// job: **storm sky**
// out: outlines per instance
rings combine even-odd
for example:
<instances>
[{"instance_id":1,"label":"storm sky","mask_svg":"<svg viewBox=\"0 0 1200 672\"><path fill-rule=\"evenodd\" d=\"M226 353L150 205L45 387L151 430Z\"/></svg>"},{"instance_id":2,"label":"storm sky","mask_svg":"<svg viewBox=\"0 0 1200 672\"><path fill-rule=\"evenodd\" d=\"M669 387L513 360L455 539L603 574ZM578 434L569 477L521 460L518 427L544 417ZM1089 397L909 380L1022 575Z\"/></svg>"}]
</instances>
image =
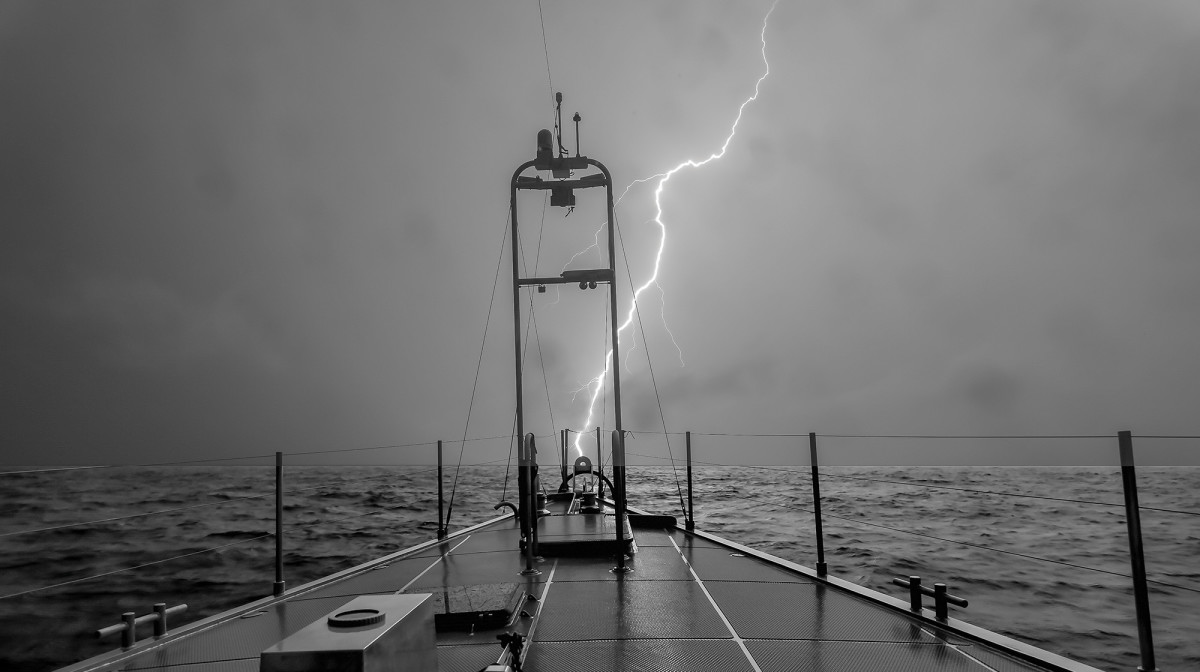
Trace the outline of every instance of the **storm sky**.
<instances>
[{"instance_id":1,"label":"storm sky","mask_svg":"<svg viewBox=\"0 0 1200 672\"><path fill-rule=\"evenodd\" d=\"M471 437L508 436L512 425L512 314L506 232L509 177L535 151L535 134L552 123L552 90L564 92L564 117L582 114L581 152L606 163L620 187L717 151L764 68L758 37L770 2L543 2L548 69L536 2L9 2L0 5L0 459L9 464L151 462L462 439L497 265L502 264L468 432ZM1193 1L781 0L765 30L770 71L722 160L674 175L661 197L668 233L659 288L642 295L643 330L625 331L624 410L632 453L666 455L659 431L740 434L1094 434L1200 434L1200 187L1200 9ZM533 294L538 331L527 360L528 428L540 434L583 425L588 395L571 396L603 366L605 291ZM835 463L1105 464L1116 461L1116 438L1053 441L823 439L823 458ZM556 275L604 222L600 195L581 193L576 211L542 210L541 193L521 198L521 236L530 273ZM617 209L626 260L618 253L621 300L649 274L658 237L651 182L633 186ZM698 456L713 462L804 463L806 440L697 436ZM1141 439L1136 442L1142 464L1197 464L1200 447L1193 441ZM349 452L336 462L430 462L424 448ZM469 442L467 463L505 458L505 440ZM571 267L600 265L591 251Z\"/></svg>"}]
</instances>

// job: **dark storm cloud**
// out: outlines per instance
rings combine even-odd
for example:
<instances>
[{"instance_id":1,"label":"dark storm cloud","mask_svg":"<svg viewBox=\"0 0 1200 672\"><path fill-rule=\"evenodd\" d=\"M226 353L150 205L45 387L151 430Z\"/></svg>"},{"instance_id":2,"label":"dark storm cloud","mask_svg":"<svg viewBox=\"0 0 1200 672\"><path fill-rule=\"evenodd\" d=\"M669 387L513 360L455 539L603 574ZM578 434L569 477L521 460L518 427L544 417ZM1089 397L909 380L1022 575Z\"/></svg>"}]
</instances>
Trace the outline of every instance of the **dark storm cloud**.
<instances>
[{"instance_id":1,"label":"dark storm cloud","mask_svg":"<svg viewBox=\"0 0 1200 672\"><path fill-rule=\"evenodd\" d=\"M0 178L5 186L0 253L5 460L143 458L160 442L193 450L347 446L453 437L466 412L505 215L508 178L548 119L549 90L537 13L499 4L175 3L9 4L0 25ZM1200 376L1196 357L1200 182L1200 17L1191 3L1035 2L922 2L782 3L766 31L772 70L722 161L675 176L662 198L670 233L662 277L668 318L688 365L679 367L653 290L642 299L646 334L671 429L854 432L1189 432ZM583 149L612 167L620 185L715 151L761 70L758 34L767 5L547 3L545 15L555 85L584 116ZM556 424L578 426L586 413L568 392L595 375L602 346L599 305L576 309L573 294L555 309L537 299L541 347ZM503 258L470 433L503 434L511 424L511 306ZM590 239L599 220L582 208L521 225L527 253L553 273ZM619 213L634 277L645 278L657 240L649 185L633 189ZM643 430L660 424L639 332L627 384L627 424ZM538 370L526 375L531 394L544 394Z\"/></svg>"}]
</instances>

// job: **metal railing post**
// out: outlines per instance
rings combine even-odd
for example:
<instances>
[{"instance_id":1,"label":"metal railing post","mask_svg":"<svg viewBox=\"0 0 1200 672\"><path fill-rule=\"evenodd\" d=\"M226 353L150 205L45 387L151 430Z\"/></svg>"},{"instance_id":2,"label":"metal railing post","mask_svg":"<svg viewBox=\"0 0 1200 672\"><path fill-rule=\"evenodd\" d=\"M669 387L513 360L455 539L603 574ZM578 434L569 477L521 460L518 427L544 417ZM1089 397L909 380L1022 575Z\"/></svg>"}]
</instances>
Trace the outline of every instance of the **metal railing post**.
<instances>
[{"instance_id":1,"label":"metal railing post","mask_svg":"<svg viewBox=\"0 0 1200 672\"><path fill-rule=\"evenodd\" d=\"M614 500L616 507L615 521L616 525L617 559L617 566L612 570L620 575L632 570L626 566L624 537L623 535L626 516L625 479L625 469L626 465L623 433L619 430L612 430L612 467L614 495Z\"/></svg>"},{"instance_id":2,"label":"metal railing post","mask_svg":"<svg viewBox=\"0 0 1200 672\"><path fill-rule=\"evenodd\" d=\"M122 617L124 628L122 632L122 648L125 649L131 648L136 642L136 613L131 611L122 613Z\"/></svg>"},{"instance_id":3,"label":"metal railing post","mask_svg":"<svg viewBox=\"0 0 1200 672\"><path fill-rule=\"evenodd\" d=\"M603 474L603 463L601 437L601 430L600 426L596 426L595 430L596 436L597 455L596 468L598 474ZM603 479L597 481L597 494L598 500L602 500L604 495L603 484ZM615 478L614 483L615 486Z\"/></svg>"},{"instance_id":4,"label":"metal railing post","mask_svg":"<svg viewBox=\"0 0 1200 672\"><path fill-rule=\"evenodd\" d=\"M437 440L437 476L438 506L438 519L437 538L440 540L446 538L448 530L444 515L443 471L443 440Z\"/></svg>"},{"instance_id":5,"label":"metal railing post","mask_svg":"<svg viewBox=\"0 0 1200 672\"><path fill-rule=\"evenodd\" d=\"M565 485L568 475L568 451L567 444L569 437L569 429L560 430L561 442L561 479L560 483ZM564 491L563 487L561 484L559 493Z\"/></svg>"},{"instance_id":6,"label":"metal railing post","mask_svg":"<svg viewBox=\"0 0 1200 672\"><path fill-rule=\"evenodd\" d=\"M685 434L686 452L687 474L687 496L688 508L685 526L686 530L691 531L695 529L693 498L693 468L692 455L691 432L686 430Z\"/></svg>"},{"instance_id":7,"label":"metal railing post","mask_svg":"<svg viewBox=\"0 0 1200 672\"><path fill-rule=\"evenodd\" d=\"M825 576L827 572L823 542L821 503L816 433L810 431L809 438L810 456L811 460L812 490L814 505L815 531L817 550L817 561L816 570L819 576Z\"/></svg>"},{"instance_id":8,"label":"metal railing post","mask_svg":"<svg viewBox=\"0 0 1200 672\"><path fill-rule=\"evenodd\" d=\"M532 432L522 437L518 448L519 476L519 498L520 505L519 512L521 519L522 532L525 538L525 569L519 573L525 576L538 575L542 573L534 566L535 560L535 545L533 528L537 525L536 512L534 504L536 496L533 480L534 438Z\"/></svg>"},{"instance_id":9,"label":"metal railing post","mask_svg":"<svg viewBox=\"0 0 1200 672\"><path fill-rule=\"evenodd\" d=\"M283 577L283 457L282 451L277 451L275 463L276 490L275 495L275 580L273 584L273 595L277 597L283 595L286 589L286 583Z\"/></svg>"},{"instance_id":10,"label":"metal railing post","mask_svg":"<svg viewBox=\"0 0 1200 672\"><path fill-rule=\"evenodd\" d=\"M1131 431L1119 431L1118 438L1131 564L1141 659L1142 664L1138 669L1147 672L1157 670L1154 657L1152 632L1141 531Z\"/></svg>"},{"instance_id":11,"label":"metal railing post","mask_svg":"<svg viewBox=\"0 0 1200 672\"><path fill-rule=\"evenodd\" d=\"M919 614L922 610L922 599L921 580L920 576L914 575L910 575L909 580L909 588L910 610Z\"/></svg>"}]
</instances>

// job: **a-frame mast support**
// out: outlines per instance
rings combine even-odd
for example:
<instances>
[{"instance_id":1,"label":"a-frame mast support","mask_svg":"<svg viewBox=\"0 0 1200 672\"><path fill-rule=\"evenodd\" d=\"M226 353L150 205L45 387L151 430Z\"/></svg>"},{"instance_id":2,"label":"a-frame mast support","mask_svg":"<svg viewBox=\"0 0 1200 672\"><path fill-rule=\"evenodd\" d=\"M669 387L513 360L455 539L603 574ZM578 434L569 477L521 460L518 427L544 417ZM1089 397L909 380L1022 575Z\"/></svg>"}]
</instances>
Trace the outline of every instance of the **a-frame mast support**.
<instances>
[{"instance_id":1,"label":"a-frame mast support","mask_svg":"<svg viewBox=\"0 0 1200 672\"><path fill-rule=\"evenodd\" d=\"M611 174L603 164L587 157L554 157L550 131L544 130L539 133L537 158L520 165L512 176L510 187L511 249L513 280L513 315L517 437L524 445L525 427L523 412L523 393L521 315L521 288L526 285L573 282L594 284L606 282L609 286L612 355L610 369L613 382L615 436L624 437L621 408L619 361L617 293L615 279L614 189ZM574 205L574 189L600 187L606 188L608 260L607 268L584 271L567 271L559 278L522 278L520 271L519 225L517 195L519 190L551 189L555 199L562 199L561 203ZM624 524L626 513L624 441L614 441L612 458L618 564L617 571L625 571L624 547ZM526 541L526 572L532 572L537 523L534 485L531 479L519 478L519 516L522 536ZM589 167L595 168L601 172L573 180L543 180L539 177L523 177L521 173L530 168L562 175ZM536 460L536 455L528 455L529 459Z\"/></svg>"}]
</instances>

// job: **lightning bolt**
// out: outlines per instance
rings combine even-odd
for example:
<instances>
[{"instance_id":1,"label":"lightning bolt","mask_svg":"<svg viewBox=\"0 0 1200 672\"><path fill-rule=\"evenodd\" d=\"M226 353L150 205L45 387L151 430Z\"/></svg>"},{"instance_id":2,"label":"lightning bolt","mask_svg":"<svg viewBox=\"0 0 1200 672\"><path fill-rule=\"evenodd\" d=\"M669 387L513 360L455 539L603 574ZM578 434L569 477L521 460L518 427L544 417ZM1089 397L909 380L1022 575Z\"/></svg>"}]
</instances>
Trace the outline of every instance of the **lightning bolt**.
<instances>
[{"instance_id":1,"label":"lightning bolt","mask_svg":"<svg viewBox=\"0 0 1200 672\"><path fill-rule=\"evenodd\" d=\"M634 181L626 187L617 201L622 200L633 186L658 179L653 193L656 212L653 222L660 228L660 237L651 275L644 283L635 289L627 315L617 330L618 338L632 323L636 314L637 302L642 293L652 286L657 286L664 299L663 317L665 326L665 293L658 281L659 274L667 237L667 230L663 218L661 197L666 185L675 174L686 168L698 168L723 157L733 139L746 107L758 98L762 82L771 74L766 54L766 32L769 19L779 1L774 0L763 20L760 36L764 72L756 81L753 94L741 103L730 130L719 150L702 160L689 159L664 172ZM587 416L582 426L585 431L576 433L574 444L577 454L582 455L581 438L594 421L596 404L603 391L606 378L613 364L613 350L609 349L605 359L604 369L575 392L576 396L586 390L592 389ZM596 243L573 256L571 261L593 247L598 247L599 235L597 231ZM682 352L672 333L666 328L679 353L682 365Z\"/></svg>"}]
</instances>

